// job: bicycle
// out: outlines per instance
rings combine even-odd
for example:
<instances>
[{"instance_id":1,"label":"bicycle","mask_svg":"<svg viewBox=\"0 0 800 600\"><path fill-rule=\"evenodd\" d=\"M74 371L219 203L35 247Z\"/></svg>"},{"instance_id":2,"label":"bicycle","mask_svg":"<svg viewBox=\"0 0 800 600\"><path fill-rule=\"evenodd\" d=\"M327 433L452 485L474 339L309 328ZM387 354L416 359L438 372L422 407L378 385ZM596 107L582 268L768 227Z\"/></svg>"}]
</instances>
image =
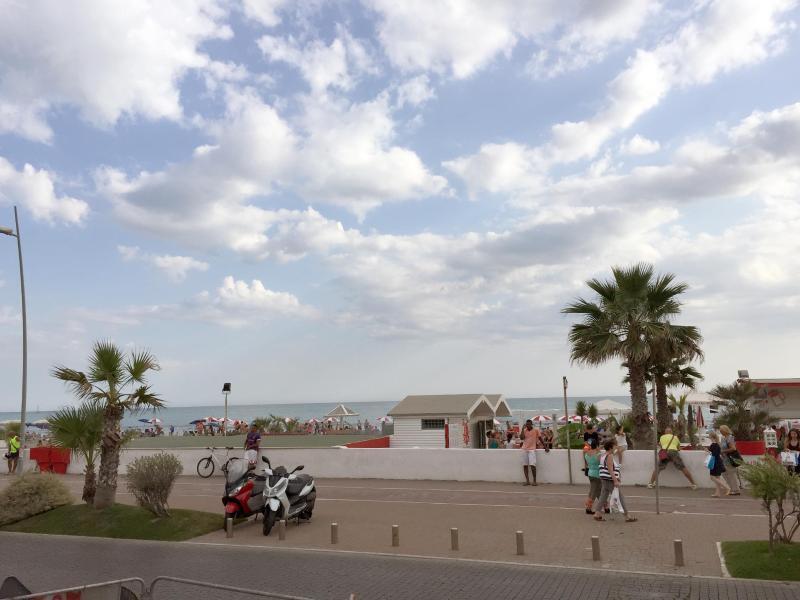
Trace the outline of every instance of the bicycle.
<instances>
[{"instance_id":1,"label":"bicycle","mask_svg":"<svg viewBox=\"0 0 800 600\"><path fill-rule=\"evenodd\" d=\"M214 473L218 464L223 473L227 473L228 467L231 461L239 460L239 457L233 457L229 456L231 450L236 449L233 447L224 447L225 453L223 460L214 452L222 448L212 447L205 447L210 451L210 455L199 460L196 468L198 475L202 478L210 478Z\"/></svg>"}]
</instances>

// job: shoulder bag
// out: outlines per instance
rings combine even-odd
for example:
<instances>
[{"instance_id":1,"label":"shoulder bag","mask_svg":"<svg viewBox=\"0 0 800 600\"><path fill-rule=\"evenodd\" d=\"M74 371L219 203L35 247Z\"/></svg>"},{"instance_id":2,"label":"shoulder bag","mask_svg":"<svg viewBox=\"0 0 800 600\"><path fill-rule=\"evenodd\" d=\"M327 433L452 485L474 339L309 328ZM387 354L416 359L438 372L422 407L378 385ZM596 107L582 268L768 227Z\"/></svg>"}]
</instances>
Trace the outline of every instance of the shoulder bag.
<instances>
[{"instance_id":1,"label":"shoulder bag","mask_svg":"<svg viewBox=\"0 0 800 600\"><path fill-rule=\"evenodd\" d=\"M669 460L668 449L660 448L658 453L658 457L659 461L664 462ZM668 443L667 448L671 447L672 440L673 442L675 438L674 433Z\"/></svg>"}]
</instances>

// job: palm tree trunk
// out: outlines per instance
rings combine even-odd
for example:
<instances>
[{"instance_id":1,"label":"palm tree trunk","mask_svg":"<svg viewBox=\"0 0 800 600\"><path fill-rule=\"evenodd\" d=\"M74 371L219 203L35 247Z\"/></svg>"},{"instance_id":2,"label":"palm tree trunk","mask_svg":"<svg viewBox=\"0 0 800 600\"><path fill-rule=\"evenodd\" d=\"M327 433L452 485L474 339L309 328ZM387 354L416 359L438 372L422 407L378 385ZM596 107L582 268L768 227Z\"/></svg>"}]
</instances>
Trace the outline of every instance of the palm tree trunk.
<instances>
[{"instance_id":1,"label":"palm tree trunk","mask_svg":"<svg viewBox=\"0 0 800 600\"><path fill-rule=\"evenodd\" d=\"M117 477L121 445L120 424L123 410L115 405L105 407L103 433L101 444L101 458L98 476L98 482L94 502L94 507L100 509L114 505L117 485Z\"/></svg>"},{"instance_id":2,"label":"palm tree trunk","mask_svg":"<svg viewBox=\"0 0 800 600\"><path fill-rule=\"evenodd\" d=\"M646 386L645 381L645 366L628 359L629 368L629 375L632 411L631 414L634 424L633 436L634 446L637 449L646 449L651 445L652 437L650 424L648 418Z\"/></svg>"},{"instance_id":3,"label":"palm tree trunk","mask_svg":"<svg viewBox=\"0 0 800 600\"><path fill-rule=\"evenodd\" d=\"M91 506L94 502L97 487L96 484L96 473L94 464L86 464L85 471L84 485L82 495L82 500Z\"/></svg>"},{"instance_id":4,"label":"palm tree trunk","mask_svg":"<svg viewBox=\"0 0 800 600\"><path fill-rule=\"evenodd\" d=\"M668 403L666 382L663 376L655 375L656 399L656 416L659 432L663 433L667 427L672 427L672 418Z\"/></svg>"}]
</instances>

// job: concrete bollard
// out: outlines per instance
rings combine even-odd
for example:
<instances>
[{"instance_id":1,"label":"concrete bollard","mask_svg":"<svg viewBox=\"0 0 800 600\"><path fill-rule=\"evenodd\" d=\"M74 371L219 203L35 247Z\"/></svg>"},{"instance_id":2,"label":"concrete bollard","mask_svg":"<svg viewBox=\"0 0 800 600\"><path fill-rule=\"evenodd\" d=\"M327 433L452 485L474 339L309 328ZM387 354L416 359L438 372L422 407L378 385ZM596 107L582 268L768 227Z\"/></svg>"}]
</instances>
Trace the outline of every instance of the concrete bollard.
<instances>
[{"instance_id":1,"label":"concrete bollard","mask_svg":"<svg viewBox=\"0 0 800 600\"><path fill-rule=\"evenodd\" d=\"M598 536L591 536L592 557L593 561L601 561L600 550L600 545Z\"/></svg>"},{"instance_id":2,"label":"concrete bollard","mask_svg":"<svg viewBox=\"0 0 800 600\"><path fill-rule=\"evenodd\" d=\"M233 519L229 517L225 519L225 524L226 538L232 538L234 537L233 532Z\"/></svg>"},{"instance_id":3,"label":"concrete bollard","mask_svg":"<svg viewBox=\"0 0 800 600\"><path fill-rule=\"evenodd\" d=\"M523 531L516 531L516 555L525 555L524 542L524 536Z\"/></svg>"},{"instance_id":4,"label":"concrete bollard","mask_svg":"<svg viewBox=\"0 0 800 600\"><path fill-rule=\"evenodd\" d=\"M674 542L675 566L681 567L684 566L684 558L682 540L676 539Z\"/></svg>"},{"instance_id":5,"label":"concrete bollard","mask_svg":"<svg viewBox=\"0 0 800 600\"><path fill-rule=\"evenodd\" d=\"M451 540L451 550L455 551L459 551L459 535L458 528L450 528Z\"/></svg>"},{"instance_id":6,"label":"concrete bollard","mask_svg":"<svg viewBox=\"0 0 800 600\"><path fill-rule=\"evenodd\" d=\"M331 544L337 544L338 542L338 523L331 523Z\"/></svg>"},{"instance_id":7,"label":"concrete bollard","mask_svg":"<svg viewBox=\"0 0 800 600\"><path fill-rule=\"evenodd\" d=\"M399 525L392 525L392 546L395 547L399 547Z\"/></svg>"},{"instance_id":8,"label":"concrete bollard","mask_svg":"<svg viewBox=\"0 0 800 600\"><path fill-rule=\"evenodd\" d=\"M285 540L286 536L286 521L285 519L281 519L278 524L278 536L279 540Z\"/></svg>"}]
</instances>

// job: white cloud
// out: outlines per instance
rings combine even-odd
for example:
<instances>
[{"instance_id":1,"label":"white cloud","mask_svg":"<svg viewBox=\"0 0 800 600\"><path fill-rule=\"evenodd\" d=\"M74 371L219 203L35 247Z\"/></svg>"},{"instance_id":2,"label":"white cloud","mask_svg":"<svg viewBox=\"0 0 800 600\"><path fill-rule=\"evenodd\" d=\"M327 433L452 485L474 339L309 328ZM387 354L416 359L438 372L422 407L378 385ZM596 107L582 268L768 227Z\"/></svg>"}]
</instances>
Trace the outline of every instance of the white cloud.
<instances>
[{"instance_id":1,"label":"white cloud","mask_svg":"<svg viewBox=\"0 0 800 600\"><path fill-rule=\"evenodd\" d=\"M23 206L31 213L36 220L45 221L50 223L61 222L68 224L78 224L83 222L89 211L87 202L65 195L58 196L55 189L55 178L51 173L43 169L39 170L29 164L25 164L19 172L6 158L0 157L0 203L9 205L16 204Z\"/></svg>"},{"instance_id":2,"label":"white cloud","mask_svg":"<svg viewBox=\"0 0 800 600\"><path fill-rule=\"evenodd\" d=\"M351 104L331 99L308 99L302 123L309 136L304 142L297 168L301 176L298 186L305 198L312 202L316 200L344 207L362 219L371 210L382 204L424 198L446 192L447 182L443 177L431 174L414 151L392 144L396 132L387 95L383 94L371 101Z\"/></svg>"},{"instance_id":3,"label":"white cloud","mask_svg":"<svg viewBox=\"0 0 800 600\"><path fill-rule=\"evenodd\" d=\"M172 281L176 283L184 282L190 271L207 271L209 267L208 263L187 256L165 255L155 255L146 253L142 253L139 247L135 247L120 245L117 248L124 261L141 261L152 265L160 270Z\"/></svg>"},{"instance_id":4,"label":"white cloud","mask_svg":"<svg viewBox=\"0 0 800 600\"><path fill-rule=\"evenodd\" d=\"M396 105L401 108L407 105L414 107L418 106L436 97L436 92L432 89L428 75L422 74L405 81L397 87L396 98Z\"/></svg>"},{"instance_id":5,"label":"white cloud","mask_svg":"<svg viewBox=\"0 0 800 600\"><path fill-rule=\"evenodd\" d=\"M584 66L600 59L611 44L635 38L648 13L654 10L653 4L645 0L628 0L613 2L598 2L591 0L566 0L559 2L530 2L526 0L460 0L407 0L401 3L390 0L362 0L380 15L379 37L390 60L398 67L407 71L428 70L440 73L450 72L457 78L467 78L488 65L499 56L509 57L520 39L530 40L552 50L546 53L538 51L531 69L549 75Z\"/></svg>"},{"instance_id":6,"label":"white cloud","mask_svg":"<svg viewBox=\"0 0 800 600\"><path fill-rule=\"evenodd\" d=\"M782 49L788 28L785 20L788 11L796 5L795 0L766 0L762 2L712 0L700 4L696 14L673 35L666 36L650 50L637 50L625 69L609 82L603 107L587 120L565 121L551 126L551 140L538 147L522 148L532 173L522 173L520 182L505 182L504 189L526 190L529 180L543 179L552 166L594 157L609 140L632 125L644 114L659 104L673 87L706 84L719 74L760 62ZM485 183L472 167L486 162L488 153L499 155L496 145L485 144L477 153L446 162L445 166L457 174L472 173L470 192L474 195L483 190L490 191L491 177Z\"/></svg>"},{"instance_id":7,"label":"white cloud","mask_svg":"<svg viewBox=\"0 0 800 600\"><path fill-rule=\"evenodd\" d=\"M50 111L61 106L75 106L84 119L99 127L112 126L124 115L139 116L149 119L180 119L182 115L178 82L188 69L206 69L212 61L197 48L206 40L231 37L232 33L221 21L227 14L218 0L177 0L165 3L152 0L117 3L95 0L65 3L42 0L5 3L0 19L0 132L11 132L36 141L50 142L54 134L46 120Z\"/></svg>"},{"instance_id":8,"label":"white cloud","mask_svg":"<svg viewBox=\"0 0 800 600\"><path fill-rule=\"evenodd\" d=\"M337 27L337 36L329 45L318 39L305 43L292 37L262 36L258 41L259 48L271 62L284 62L297 68L315 93L324 92L329 86L345 90L351 89L357 76L364 73L376 73L375 67L369 53L360 41L354 38L342 27Z\"/></svg>"},{"instance_id":9,"label":"white cloud","mask_svg":"<svg viewBox=\"0 0 800 600\"><path fill-rule=\"evenodd\" d=\"M292 190L310 202L328 203L343 207L362 218L372 209L384 203L412 200L442 193L447 189L446 179L429 173L415 152L393 144L394 124L386 94L367 102L351 104L324 96L305 98L299 129L306 135L298 134L277 112L252 93L238 94L230 93L227 117L213 126L215 141L197 148L191 159L158 172L143 172L132 178L115 169L106 168L98 171L97 184L101 192L113 201L117 215L124 221L137 227L194 245L227 247L239 253L260 257L266 246L268 229L285 218L292 211L263 209L250 200L268 195L278 188Z\"/></svg>"},{"instance_id":10,"label":"white cloud","mask_svg":"<svg viewBox=\"0 0 800 600\"><path fill-rule=\"evenodd\" d=\"M660 148L660 142L646 138L638 134L636 134L631 138L624 140L620 146L620 153L628 155L645 155L657 152Z\"/></svg>"},{"instance_id":11,"label":"white cloud","mask_svg":"<svg viewBox=\"0 0 800 600\"><path fill-rule=\"evenodd\" d=\"M274 27L281 23L281 19L278 13L288 4L288 0L242 0L242 6L246 17L258 22L267 27Z\"/></svg>"},{"instance_id":12,"label":"white cloud","mask_svg":"<svg viewBox=\"0 0 800 600\"><path fill-rule=\"evenodd\" d=\"M316 309L300 302L297 297L290 293L274 291L266 288L260 280L254 280L249 283L227 275L220 287L213 293L203 291L192 298L178 304L167 304L144 306L133 306L120 310L105 310L81 309L73 312L74 317L84 320L90 320L125 326L136 325L150 319L197 321L232 327L241 327L281 317L308 319L318 318L319 313Z\"/></svg>"}]
</instances>

